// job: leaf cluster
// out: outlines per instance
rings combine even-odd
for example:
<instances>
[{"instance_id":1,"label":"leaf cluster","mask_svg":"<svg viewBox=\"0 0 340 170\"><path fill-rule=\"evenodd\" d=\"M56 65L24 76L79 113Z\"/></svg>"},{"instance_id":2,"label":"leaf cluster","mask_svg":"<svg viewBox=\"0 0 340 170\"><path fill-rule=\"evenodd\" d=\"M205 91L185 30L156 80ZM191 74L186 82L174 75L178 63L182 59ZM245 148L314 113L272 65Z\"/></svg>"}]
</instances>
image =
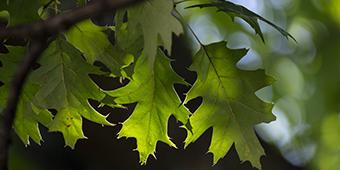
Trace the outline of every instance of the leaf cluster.
<instances>
[{"instance_id":1,"label":"leaf cluster","mask_svg":"<svg viewBox=\"0 0 340 170\"><path fill-rule=\"evenodd\" d=\"M78 140L86 138L82 128L82 122L84 118L96 123L109 126L113 125L89 103L90 99L115 107L122 107L126 104L137 103L131 115L123 124L118 137L136 138L141 163L145 164L151 154L155 156L156 147L158 142L163 142L172 147L176 147L168 135L168 120L172 114L187 130L186 146L195 141L209 128L213 128L213 133L209 150L214 156L214 164L224 157L231 146L235 145L241 160L251 162L254 167L261 168L260 159L264 152L256 136L254 129L255 125L264 122L269 122L275 119L271 112L272 105L262 101L255 95L256 91L271 84L273 80L262 70L248 71L239 69L236 64L247 53L247 49L229 49L225 41L203 45L188 24L183 21L172 0L147 0L127 8L114 11L114 25L99 26L90 19L77 24L67 31L55 37L38 62L39 67L32 70L21 96L15 120L14 129L23 142L28 145L31 139L35 142L40 144L42 137L39 130L39 125L45 126L52 132L59 132L63 134L66 145L74 148ZM193 63L189 69L197 73L198 77L187 94L185 100L181 101L174 89L174 83L190 86L183 78L176 74L170 64L170 59L166 56L171 55L172 36L182 34L184 30L189 30L196 38L200 45L200 49L192 58ZM0 4L0 11L5 11L9 16L7 25L13 25L22 24L45 18L51 15L57 15L66 11L62 7L63 3L56 0L47 1L43 0L25 1L15 0ZM239 17L244 20L264 39L258 20L264 21L275 28L286 37L294 38L282 29L260 16L244 7L227 1L217 0L207 0L203 2L194 0L194 5L188 6L185 11L195 7L206 8L213 8L217 11L233 17ZM2 40L1 44L5 54L1 54L0 80L3 84L0 88L0 108L5 108L10 82L15 72L30 44L29 40L22 46L18 46L8 43L8 40ZM110 91L103 90L90 78L90 74L115 77L130 80L126 86ZM200 107L192 114L184 104L198 97L202 97L203 101ZM86 1L81 0L76 3L80 6L86 5ZM94 65L98 62L102 63L106 69ZM52 115L51 110L57 110ZM19 9L25 6L25 10ZM110 41L113 37L114 42Z\"/></svg>"}]
</instances>

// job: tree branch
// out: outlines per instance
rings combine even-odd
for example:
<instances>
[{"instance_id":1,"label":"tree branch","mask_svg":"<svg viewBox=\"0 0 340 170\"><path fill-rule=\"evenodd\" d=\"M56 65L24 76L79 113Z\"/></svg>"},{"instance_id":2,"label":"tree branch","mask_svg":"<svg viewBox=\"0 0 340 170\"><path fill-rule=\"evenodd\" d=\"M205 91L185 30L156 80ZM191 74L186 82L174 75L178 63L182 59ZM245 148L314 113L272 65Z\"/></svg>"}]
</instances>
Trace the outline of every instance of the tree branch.
<instances>
[{"instance_id":1,"label":"tree branch","mask_svg":"<svg viewBox=\"0 0 340 170\"><path fill-rule=\"evenodd\" d=\"M82 8L77 8L69 12L55 16L43 21L39 21L31 24L4 28L0 28L0 39L32 39L29 49L22 63L15 74L12 81L12 85L10 89L6 107L3 111L3 123L0 130L0 170L8 170L8 155L10 143L11 131L15 117L17 107L22 89L33 64L38 60L40 56L50 43L46 41L51 37L71 27L77 23L88 18L96 16L111 10L125 7L134 3L137 3L143 0L98 0L89 4Z\"/></svg>"},{"instance_id":2,"label":"tree branch","mask_svg":"<svg viewBox=\"0 0 340 170\"><path fill-rule=\"evenodd\" d=\"M0 30L0 39L7 39L15 37L18 38L24 38L40 36L44 35L47 37L58 33L66 30L78 22L91 17L97 16L100 14L116 9L126 7L135 3L141 2L143 0L98 0L88 4L82 8L77 8L68 12L58 15L52 17L45 20L26 25L21 25L12 27L2 28Z\"/></svg>"}]
</instances>

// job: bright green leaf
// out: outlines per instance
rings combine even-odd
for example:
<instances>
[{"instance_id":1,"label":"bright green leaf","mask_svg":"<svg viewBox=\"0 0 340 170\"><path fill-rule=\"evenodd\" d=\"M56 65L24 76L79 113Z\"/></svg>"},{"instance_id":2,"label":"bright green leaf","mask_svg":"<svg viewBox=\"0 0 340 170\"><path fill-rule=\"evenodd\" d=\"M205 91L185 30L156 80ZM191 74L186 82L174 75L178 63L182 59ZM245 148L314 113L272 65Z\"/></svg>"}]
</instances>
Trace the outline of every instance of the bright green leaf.
<instances>
[{"instance_id":1,"label":"bright green leaf","mask_svg":"<svg viewBox=\"0 0 340 170\"><path fill-rule=\"evenodd\" d=\"M155 58L144 55L138 58L135 68L135 72L130 83L126 86L116 90L109 92L109 95L116 98L114 101L119 104L138 103L131 116L123 123L123 127L119 133L119 137L127 137L136 138L137 142L137 149L140 155L140 161L145 164L150 154L151 155L155 156L156 145L159 140L173 147L177 147L171 141L167 134L168 120L172 114L185 125L190 113L181 103L173 87L174 83L185 83L171 68L170 63L163 51L159 50Z\"/></svg>"}]
</instances>

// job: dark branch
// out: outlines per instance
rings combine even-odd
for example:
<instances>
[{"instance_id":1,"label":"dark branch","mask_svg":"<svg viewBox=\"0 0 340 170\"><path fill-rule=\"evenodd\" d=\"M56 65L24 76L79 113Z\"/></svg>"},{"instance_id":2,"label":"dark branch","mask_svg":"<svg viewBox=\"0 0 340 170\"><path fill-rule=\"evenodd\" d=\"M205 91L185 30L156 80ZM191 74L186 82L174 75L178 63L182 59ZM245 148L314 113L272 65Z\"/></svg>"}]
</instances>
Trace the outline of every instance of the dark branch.
<instances>
[{"instance_id":1,"label":"dark branch","mask_svg":"<svg viewBox=\"0 0 340 170\"><path fill-rule=\"evenodd\" d=\"M15 114L17 106L24 83L31 69L31 67L37 60L43 51L47 48L48 44L45 40L34 40L31 44L29 49L22 63L16 73L11 85L7 102L7 107L3 111L3 122L2 126L0 130L0 170L7 170L8 154L10 142L11 131L15 117Z\"/></svg>"},{"instance_id":2,"label":"dark branch","mask_svg":"<svg viewBox=\"0 0 340 170\"><path fill-rule=\"evenodd\" d=\"M98 0L88 4L82 8L77 8L63 14L55 16L45 20L36 22L31 24L11 27L5 28L0 28L0 39L7 39L15 37L18 38L24 38L40 36L44 35L47 37L58 33L66 30L78 22L88 18L97 16L103 13L110 11L114 9L122 8L134 4L143 0Z\"/></svg>"}]
</instances>

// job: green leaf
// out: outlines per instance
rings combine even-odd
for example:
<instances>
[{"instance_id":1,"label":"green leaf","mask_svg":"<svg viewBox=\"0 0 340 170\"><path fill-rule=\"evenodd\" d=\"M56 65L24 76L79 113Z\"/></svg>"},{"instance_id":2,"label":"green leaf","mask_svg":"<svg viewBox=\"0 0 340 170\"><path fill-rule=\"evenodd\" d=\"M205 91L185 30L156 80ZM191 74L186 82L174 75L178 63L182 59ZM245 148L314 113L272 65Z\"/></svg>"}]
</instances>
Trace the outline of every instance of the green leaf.
<instances>
[{"instance_id":1,"label":"green leaf","mask_svg":"<svg viewBox=\"0 0 340 170\"><path fill-rule=\"evenodd\" d=\"M135 72L130 83L126 86L107 93L116 98L113 102L120 104L138 103L131 116L123 123L123 127L119 133L119 138L123 137L136 138L137 142L137 150L139 151L141 164L145 164L149 156L154 154L157 142L161 141L173 147L177 147L171 141L167 134L168 118L173 115L184 124L186 124L190 113L181 103L174 89L173 84L176 83L185 83L171 68L170 63L163 51L158 50L156 58L148 57L144 54L138 58L135 68Z\"/></svg>"},{"instance_id":2,"label":"green leaf","mask_svg":"<svg viewBox=\"0 0 340 170\"><path fill-rule=\"evenodd\" d=\"M193 8L197 7L202 8L213 7L217 8L218 13L219 12L224 12L232 17L232 18L237 17L241 18L249 24L261 38L264 41L263 33L262 33L258 20L261 20L268 24L277 30L284 36L287 38L289 37L295 41L296 41L295 38L283 29L276 25L259 15L240 5L235 4L229 1L221 0L209 0L209 3L199 4L193 5L186 8Z\"/></svg>"},{"instance_id":3,"label":"green leaf","mask_svg":"<svg viewBox=\"0 0 340 170\"><path fill-rule=\"evenodd\" d=\"M123 22L126 12L125 10L118 10L116 13L115 21L116 25L115 30L114 29L116 36L116 45L118 46L127 53L132 55L136 58L140 56L143 50L143 44L144 46L143 39L143 33L132 28L130 30L128 24Z\"/></svg>"},{"instance_id":4,"label":"green leaf","mask_svg":"<svg viewBox=\"0 0 340 170\"><path fill-rule=\"evenodd\" d=\"M0 5L0 11L5 10L9 12L10 14L10 25L25 24L29 23L33 21L39 20L40 18L38 14L38 9L48 0L1 0Z\"/></svg>"},{"instance_id":5,"label":"green leaf","mask_svg":"<svg viewBox=\"0 0 340 170\"><path fill-rule=\"evenodd\" d=\"M106 35L103 31L106 30L104 29L106 28L95 25L91 20L86 20L82 22L77 24L70 29L65 33L65 36L68 42L74 46L80 51L83 53L87 61L92 64L93 63L102 55L103 55L108 47L112 47Z\"/></svg>"},{"instance_id":6,"label":"green leaf","mask_svg":"<svg viewBox=\"0 0 340 170\"><path fill-rule=\"evenodd\" d=\"M52 120L53 116L48 110L39 108L32 103L31 100L32 102L34 96L33 95L37 90L36 86L28 85L26 85L18 105L16 116L14 124L14 128L16 132L20 138L26 145L30 144L29 139L30 138L32 138L35 143L40 144L40 141L42 141L42 137L41 137L38 125L38 123L40 123L46 127L47 127Z\"/></svg>"},{"instance_id":7,"label":"green leaf","mask_svg":"<svg viewBox=\"0 0 340 170\"><path fill-rule=\"evenodd\" d=\"M36 143L40 144L42 138L39 130L38 123L40 123L46 126L49 124L53 116L46 110L38 108L32 103L33 97L37 90L37 86L33 85L29 78L29 80L25 85L17 107L16 117L14 123L14 128L17 134L23 142L27 145L30 143L29 138L32 138ZM0 80L5 84L0 87L0 109L5 107L8 96L9 89L11 84L10 83L16 70L22 59L25 54L26 49L22 47L8 47L10 52L10 53L4 55L0 55L0 60L4 67L0 67Z\"/></svg>"},{"instance_id":8,"label":"green leaf","mask_svg":"<svg viewBox=\"0 0 340 170\"><path fill-rule=\"evenodd\" d=\"M137 28L141 28L143 32L144 40L144 51L146 56L153 57L156 55L158 46L163 45L166 50L171 54L172 36L173 32L177 35L183 32L181 24L172 14L172 12L174 5L172 0L146 0L128 9L128 16L129 20L128 24L129 32L135 32Z\"/></svg>"},{"instance_id":9,"label":"green leaf","mask_svg":"<svg viewBox=\"0 0 340 170\"><path fill-rule=\"evenodd\" d=\"M51 123L49 127L49 131L59 131L63 133L66 145L74 148L76 141L85 137L82 131L82 117L94 122L105 125L113 125L107 121L105 116L102 115L92 108L87 99L99 100L103 99L105 95L90 78L89 74L101 73L97 68L87 63L82 57L80 52L62 38L59 38L53 42L45 52L39 62L42 66L34 72L33 77L35 81L41 86L35 97L35 101L41 107L51 109L56 109L58 112L55 118Z\"/></svg>"},{"instance_id":10,"label":"green leaf","mask_svg":"<svg viewBox=\"0 0 340 170\"><path fill-rule=\"evenodd\" d=\"M106 65L109 68L113 75L118 76L122 74L122 69L130 65L133 61L133 59L117 46L113 46L108 39L107 35L103 32L107 27L102 27L95 25L91 20L87 20L78 24L73 27L67 32L65 34L67 41L69 42L79 50L83 53L87 61L92 64L96 61L99 61Z\"/></svg>"},{"instance_id":11,"label":"green leaf","mask_svg":"<svg viewBox=\"0 0 340 170\"><path fill-rule=\"evenodd\" d=\"M188 136L185 142L187 145L195 141L209 128L213 127L213 133L209 150L214 156L214 165L223 157L234 143L241 160L248 160L257 168L261 168L260 159L264 152L254 132L254 125L263 122L268 122L275 119L271 112L272 105L262 102L254 93L261 88L267 86L271 79L265 75L264 70L252 71L245 71L241 70L236 67L237 62L248 52L245 49L233 50L227 48L225 42L211 44L207 46L203 46L193 59L192 70L197 72L198 78L187 96L186 102L191 100L200 96L203 98L203 103L197 110L190 119L192 127L192 133L188 131Z\"/></svg>"}]
</instances>

